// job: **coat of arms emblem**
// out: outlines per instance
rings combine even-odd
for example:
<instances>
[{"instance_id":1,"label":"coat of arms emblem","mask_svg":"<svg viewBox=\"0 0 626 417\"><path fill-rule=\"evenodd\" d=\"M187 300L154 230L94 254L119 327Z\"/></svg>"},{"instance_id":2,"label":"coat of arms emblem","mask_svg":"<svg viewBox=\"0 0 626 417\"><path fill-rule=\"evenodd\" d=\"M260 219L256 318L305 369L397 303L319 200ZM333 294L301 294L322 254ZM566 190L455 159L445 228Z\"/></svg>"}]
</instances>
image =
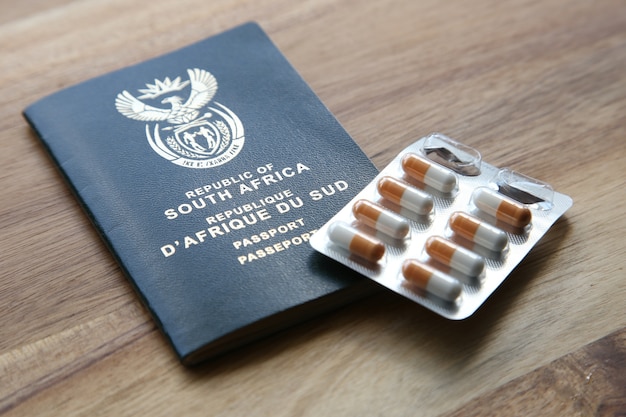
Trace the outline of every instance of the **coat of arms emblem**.
<instances>
[{"instance_id":1,"label":"coat of arms emblem","mask_svg":"<svg viewBox=\"0 0 626 417\"><path fill-rule=\"evenodd\" d=\"M136 97L125 90L116 97L115 106L121 114L131 119L146 122L145 131L147 139L152 149L159 155L175 164L190 168L208 168L221 165L229 161L239 153L244 143L244 128L238 117L224 105L214 102L209 106L217 90L217 81L213 75L207 71L195 68L187 70L188 80L183 82L179 76L172 80L167 76L163 81L155 80L154 84L146 84L147 88L138 90L142 95ZM190 90L187 100L175 94L184 90ZM170 108L161 108L156 104L169 104Z\"/></svg>"}]
</instances>

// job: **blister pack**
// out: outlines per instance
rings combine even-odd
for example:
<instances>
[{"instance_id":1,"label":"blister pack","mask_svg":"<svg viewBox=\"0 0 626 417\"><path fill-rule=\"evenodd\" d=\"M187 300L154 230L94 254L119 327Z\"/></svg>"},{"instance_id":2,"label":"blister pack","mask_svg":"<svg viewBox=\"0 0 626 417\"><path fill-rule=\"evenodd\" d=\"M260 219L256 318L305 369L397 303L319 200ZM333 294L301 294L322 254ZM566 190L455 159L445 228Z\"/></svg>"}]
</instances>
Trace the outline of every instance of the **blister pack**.
<instances>
[{"instance_id":1,"label":"blister pack","mask_svg":"<svg viewBox=\"0 0 626 417\"><path fill-rule=\"evenodd\" d=\"M478 151L436 132L408 146L369 184L350 202L312 236L310 242L314 249L342 263L384 286L450 319L459 320L471 316L507 277L555 222L572 204L572 198L554 191L550 185L506 168L502 169L483 162Z\"/></svg>"}]
</instances>

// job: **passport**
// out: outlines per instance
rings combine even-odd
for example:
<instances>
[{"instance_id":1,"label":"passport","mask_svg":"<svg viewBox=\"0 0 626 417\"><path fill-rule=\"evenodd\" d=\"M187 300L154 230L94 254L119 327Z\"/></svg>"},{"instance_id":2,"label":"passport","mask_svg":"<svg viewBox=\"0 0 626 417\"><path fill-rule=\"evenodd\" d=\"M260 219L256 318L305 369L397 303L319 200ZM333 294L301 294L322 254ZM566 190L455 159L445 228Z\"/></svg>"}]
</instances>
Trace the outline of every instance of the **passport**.
<instances>
[{"instance_id":1,"label":"passport","mask_svg":"<svg viewBox=\"0 0 626 417\"><path fill-rule=\"evenodd\" d=\"M188 366L242 345L369 293L370 287L354 273L314 252L308 243L311 235L345 204L378 173L374 166L257 24L248 23L179 50L63 89L28 106L23 113L181 361Z\"/></svg>"}]
</instances>

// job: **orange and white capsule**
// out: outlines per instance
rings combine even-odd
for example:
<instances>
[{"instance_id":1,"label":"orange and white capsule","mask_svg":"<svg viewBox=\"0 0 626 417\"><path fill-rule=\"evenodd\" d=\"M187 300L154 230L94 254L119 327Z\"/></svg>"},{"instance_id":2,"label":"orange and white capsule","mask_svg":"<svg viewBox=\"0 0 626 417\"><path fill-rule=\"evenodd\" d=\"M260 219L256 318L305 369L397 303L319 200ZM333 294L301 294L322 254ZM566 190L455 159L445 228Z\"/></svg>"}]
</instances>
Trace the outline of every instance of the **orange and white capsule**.
<instances>
[{"instance_id":1,"label":"orange and white capsule","mask_svg":"<svg viewBox=\"0 0 626 417\"><path fill-rule=\"evenodd\" d=\"M456 300L461 294L462 290L462 286L460 282L444 273L422 263L414 259L409 259L404 262L402 266L402 273L405 279L415 285L424 290L445 300L452 301Z\"/></svg>"},{"instance_id":2,"label":"orange and white capsule","mask_svg":"<svg viewBox=\"0 0 626 417\"><path fill-rule=\"evenodd\" d=\"M472 201L476 207L487 214L492 216L499 220L516 228L523 228L531 222L532 216L530 209L515 201L489 188L482 187L475 190L472 197Z\"/></svg>"},{"instance_id":3,"label":"orange and white capsule","mask_svg":"<svg viewBox=\"0 0 626 417\"><path fill-rule=\"evenodd\" d=\"M353 213L356 219L370 227L397 239L403 239L409 234L409 224L406 219L368 200L362 199L356 202L352 208Z\"/></svg>"},{"instance_id":4,"label":"orange and white capsule","mask_svg":"<svg viewBox=\"0 0 626 417\"><path fill-rule=\"evenodd\" d=\"M452 231L458 235L466 239L474 242L481 246L490 250L500 252L507 246L508 240L506 233L499 229L485 223L479 219L462 212L454 212L449 219L449 226Z\"/></svg>"},{"instance_id":5,"label":"orange and white capsule","mask_svg":"<svg viewBox=\"0 0 626 417\"><path fill-rule=\"evenodd\" d=\"M379 261L385 255L385 246L380 240L363 233L343 222L338 221L330 225L328 231L328 235L330 240L339 246L366 260L374 263Z\"/></svg>"},{"instance_id":6,"label":"orange and white capsule","mask_svg":"<svg viewBox=\"0 0 626 417\"><path fill-rule=\"evenodd\" d=\"M379 194L395 204L421 215L427 215L432 211L434 204L433 200L431 196L393 177L385 176L378 181L377 187Z\"/></svg>"},{"instance_id":7,"label":"orange and white capsule","mask_svg":"<svg viewBox=\"0 0 626 417\"><path fill-rule=\"evenodd\" d=\"M462 247L439 236L432 236L427 239L425 246L426 253L435 260L456 270L470 277L476 277L481 274L485 267L485 262L482 257Z\"/></svg>"},{"instance_id":8,"label":"orange and white capsule","mask_svg":"<svg viewBox=\"0 0 626 417\"><path fill-rule=\"evenodd\" d=\"M406 174L422 183L438 190L444 193L449 193L457 186L457 177L454 172L444 167L438 165L425 158L413 153L408 153L401 160L402 167Z\"/></svg>"}]
</instances>

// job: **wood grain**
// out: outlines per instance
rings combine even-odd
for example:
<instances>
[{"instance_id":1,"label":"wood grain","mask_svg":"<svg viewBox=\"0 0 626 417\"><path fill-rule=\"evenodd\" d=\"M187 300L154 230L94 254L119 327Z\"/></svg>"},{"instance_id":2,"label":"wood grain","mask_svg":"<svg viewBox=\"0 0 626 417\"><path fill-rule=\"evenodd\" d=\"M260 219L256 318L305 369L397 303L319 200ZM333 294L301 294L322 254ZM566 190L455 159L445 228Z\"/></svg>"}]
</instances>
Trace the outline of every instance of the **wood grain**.
<instances>
[{"instance_id":1,"label":"wood grain","mask_svg":"<svg viewBox=\"0 0 626 417\"><path fill-rule=\"evenodd\" d=\"M492 416L531 415L594 416L623 416L626 411L626 355L626 330L620 330L581 349L556 360L506 384L493 392L479 397L448 416L452 417Z\"/></svg>"},{"instance_id":2,"label":"wood grain","mask_svg":"<svg viewBox=\"0 0 626 417\"><path fill-rule=\"evenodd\" d=\"M523 415L619 415L624 412L622 371L626 320L624 159L626 152L626 8L621 0L474 1L333 0L179 1L67 0L0 2L0 182L3 193L0 203L0 415L266 415L279 416L356 415L492 415L500 413ZM366 153L382 169L405 145L432 131L441 131L479 149L488 163L512 168L544 180L574 199L574 205L473 318L452 323L386 291L189 370L180 366L19 112L27 105L59 89L178 48L249 20L257 20Z\"/></svg>"}]
</instances>

